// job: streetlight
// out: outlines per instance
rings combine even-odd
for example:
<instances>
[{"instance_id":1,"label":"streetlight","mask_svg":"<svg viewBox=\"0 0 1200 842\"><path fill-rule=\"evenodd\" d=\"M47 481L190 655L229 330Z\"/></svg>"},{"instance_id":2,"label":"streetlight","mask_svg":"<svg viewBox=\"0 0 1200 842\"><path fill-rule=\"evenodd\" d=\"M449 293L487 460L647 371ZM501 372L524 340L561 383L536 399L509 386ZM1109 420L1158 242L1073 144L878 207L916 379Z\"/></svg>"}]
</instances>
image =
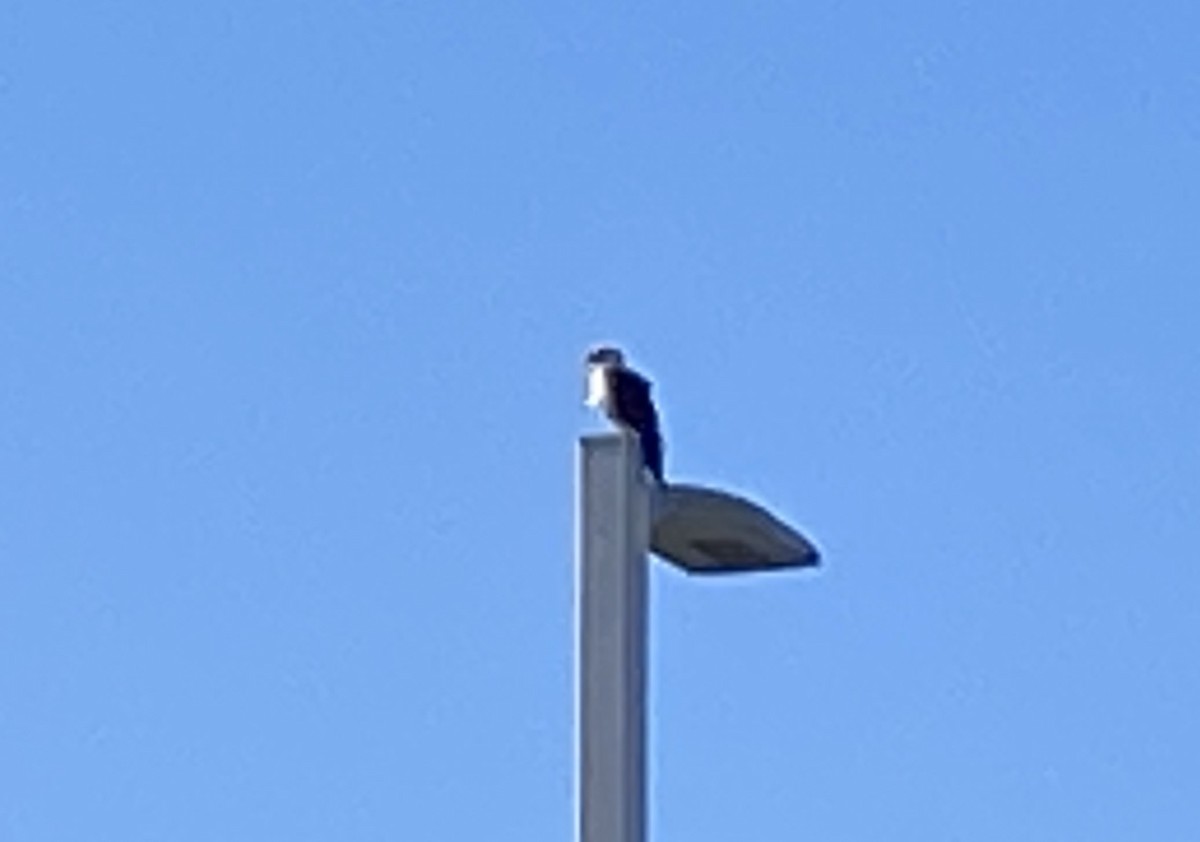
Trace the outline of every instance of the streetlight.
<instances>
[{"instance_id":1,"label":"streetlight","mask_svg":"<svg viewBox=\"0 0 1200 842\"><path fill-rule=\"evenodd\" d=\"M820 555L807 539L759 506L726 492L697 486L671 485L661 489L648 485L642 478L642 457L636 437L624 432L583 436L579 439L577 534L576 628L577 640L577 842L646 842L646 730L647 550L651 550L690 573L734 573L817 565Z\"/></svg>"}]
</instances>

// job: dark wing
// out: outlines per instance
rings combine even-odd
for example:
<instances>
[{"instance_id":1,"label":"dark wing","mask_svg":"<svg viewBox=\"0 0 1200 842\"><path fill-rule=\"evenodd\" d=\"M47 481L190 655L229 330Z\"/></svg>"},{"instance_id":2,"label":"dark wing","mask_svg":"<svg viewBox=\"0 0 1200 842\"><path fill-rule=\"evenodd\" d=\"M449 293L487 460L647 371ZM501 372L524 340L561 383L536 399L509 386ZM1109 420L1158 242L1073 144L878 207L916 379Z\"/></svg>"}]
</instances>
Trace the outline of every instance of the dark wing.
<instances>
[{"instance_id":1,"label":"dark wing","mask_svg":"<svg viewBox=\"0 0 1200 842\"><path fill-rule=\"evenodd\" d=\"M617 417L641 434L658 432L658 417L650 395L651 385L644 377L627 369L614 369L611 373L612 379L612 389Z\"/></svg>"},{"instance_id":2,"label":"dark wing","mask_svg":"<svg viewBox=\"0 0 1200 842\"><path fill-rule=\"evenodd\" d=\"M646 466L659 482L663 483L663 465L662 446L658 416L651 397L651 384L643 376L627 369L615 369L610 373L613 378L611 383L617 417L638 433Z\"/></svg>"}]
</instances>

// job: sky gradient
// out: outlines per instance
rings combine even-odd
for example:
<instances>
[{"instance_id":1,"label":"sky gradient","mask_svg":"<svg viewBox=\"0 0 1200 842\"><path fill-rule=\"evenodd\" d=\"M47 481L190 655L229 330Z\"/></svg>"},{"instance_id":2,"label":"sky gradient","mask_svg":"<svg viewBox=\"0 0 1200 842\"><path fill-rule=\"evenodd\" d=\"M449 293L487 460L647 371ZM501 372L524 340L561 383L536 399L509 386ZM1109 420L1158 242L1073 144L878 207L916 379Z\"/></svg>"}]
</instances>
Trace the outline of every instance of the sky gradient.
<instances>
[{"instance_id":1,"label":"sky gradient","mask_svg":"<svg viewBox=\"0 0 1200 842\"><path fill-rule=\"evenodd\" d=\"M652 572L652 838L698 842L1200 839L1200 567L1200 72L1195 4L1015 2L652 4L26 2L0 6L0 842L568 839L572 831L572 539L575 438L601 425L583 406L582 356L593 342L616 341L657 383L670 477L725 486L772 507L818 541L827 563L817 572L698 582L656 562Z\"/></svg>"}]
</instances>

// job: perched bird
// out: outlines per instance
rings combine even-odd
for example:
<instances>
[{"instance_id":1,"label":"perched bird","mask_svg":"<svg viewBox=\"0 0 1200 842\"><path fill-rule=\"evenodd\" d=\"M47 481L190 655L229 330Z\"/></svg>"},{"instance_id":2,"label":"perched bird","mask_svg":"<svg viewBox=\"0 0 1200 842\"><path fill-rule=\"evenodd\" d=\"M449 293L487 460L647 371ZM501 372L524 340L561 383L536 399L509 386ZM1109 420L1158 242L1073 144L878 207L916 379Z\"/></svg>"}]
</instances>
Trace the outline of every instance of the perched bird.
<instances>
[{"instance_id":1,"label":"perched bird","mask_svg":"<svg viewBox=\"0 0 1200 842\"><path fill-rule=\"evenodd\" d=\"M604 346L594 349L587 355L588 377L587 406L599 408L619 427L633 431L638 436L644 464L660 487L665 485L663 466L663 447L657 413L651 398L651 384L644 376L626 366L623 353L616 348Z\"/></svg>"}]
</instances>

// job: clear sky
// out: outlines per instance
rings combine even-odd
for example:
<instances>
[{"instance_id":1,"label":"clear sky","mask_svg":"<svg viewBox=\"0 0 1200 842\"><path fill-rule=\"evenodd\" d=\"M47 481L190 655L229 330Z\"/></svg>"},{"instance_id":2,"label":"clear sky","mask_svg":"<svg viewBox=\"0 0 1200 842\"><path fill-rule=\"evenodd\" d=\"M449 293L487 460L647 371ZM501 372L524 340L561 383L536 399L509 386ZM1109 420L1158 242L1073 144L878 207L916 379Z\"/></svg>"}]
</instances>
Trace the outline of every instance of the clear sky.
<instances>
[{"instance_id":1,"label":"clear sky","mask_svg":"<svg viewBox=\"0 0 1200 842\"><path fill-rule=\"evenodd\" d=\"M805 529L826 554L821 572L697 582L656 561L653 571L653 838L688 842L1191 840L1200 839L1200 67L1194 2L831 3L158 2L0 2L0 842L568 840L572 832L572 552L575 438L600 425L583 407L582 355L593 341L616 340L654 380L665 423L669 475L745 492Z\"/></svg>"}]
</instances>

